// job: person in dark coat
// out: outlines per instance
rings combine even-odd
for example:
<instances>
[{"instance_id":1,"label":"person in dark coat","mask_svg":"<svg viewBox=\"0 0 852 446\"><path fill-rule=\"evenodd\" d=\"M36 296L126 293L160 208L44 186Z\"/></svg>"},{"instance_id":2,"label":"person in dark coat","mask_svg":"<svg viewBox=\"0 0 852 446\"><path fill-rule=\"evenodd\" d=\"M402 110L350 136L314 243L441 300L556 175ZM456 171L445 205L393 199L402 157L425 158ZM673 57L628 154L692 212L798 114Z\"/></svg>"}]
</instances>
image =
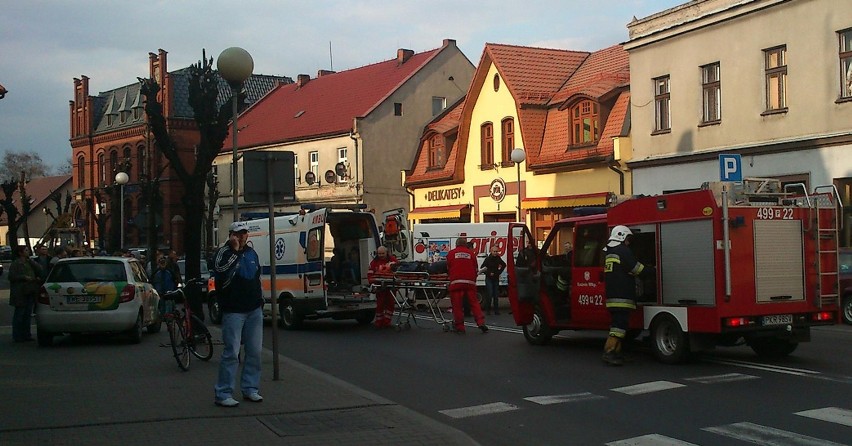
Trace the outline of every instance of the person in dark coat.
<instances>
[{"instance_id":1,"label":"person in dark coat","mask_svg":"<svg viewBox=\"0 0 852 446\"><path fill-rule=\"evenodd\" d=\"M30 258L29 249L24 245L13 247L13 255L14 259L10 266L9 274L10 288L10 305L14 307L14 311L12 323L12 334L14 342L25 342L34 340L31 333L31 319L35 303L42 283L42 270L38 263Z\"/></svg>"}]
</instances>

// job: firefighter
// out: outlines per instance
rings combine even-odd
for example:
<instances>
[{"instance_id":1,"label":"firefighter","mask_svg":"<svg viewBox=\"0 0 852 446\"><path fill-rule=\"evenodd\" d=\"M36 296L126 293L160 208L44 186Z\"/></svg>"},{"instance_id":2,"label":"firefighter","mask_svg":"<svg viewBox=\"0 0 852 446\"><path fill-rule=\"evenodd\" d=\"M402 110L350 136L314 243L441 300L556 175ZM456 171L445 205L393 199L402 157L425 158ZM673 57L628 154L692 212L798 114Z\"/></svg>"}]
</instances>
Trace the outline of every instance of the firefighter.
<instances>
[{"instance_id":1,"label":"firefighter","mask_svg":"<svg viewBox=\"0 0 852 446\"><path fill-rule=\"evenodd\" d=\"M449 290L453 314L455 333L460 334L465 334L463 307L463 300L469 302L473 315L478 327L485 334L489 329L485 324L485 319L477 297L476 280L478 273L478 266L476 254L469 248L466 237L459 237L456 241L456 247L447 254L447 264L450 283Z\"/></svg>"},{"instance_id":2,"label":"firefighter","mask_svg":"<svg viewBox=\"0 0 852 446\"><path fill-rule=\"evenodd\" d=\"M604 250L605 258L605 272L606 306L611 316L611 325L602 358L606 364L618 366L623 365L622 344L627 332L629 319L631 311L636 309L636 289L635 278L641 274L653 274L653 267L648 267L637 261L629 247L632 234L630 229L622 225L617 225L612 229L607 246Z\"/></svg>"},{"instance_id":3,"label":"firefighter","mask_svg":"<svg viewBox=\"0 0 852 446\"><path fill-rule=\"evenodd\" d=\"M383 288L376 292L376 310L374 323L376 328L386 328L390 327L395 307L395 301L389 289ZM384 246L379 246L376 251L376 257L370 262L369 271L372 274L381 273L379 274L391 274L391 267L398 261L395 257L388 254L388 249Z\"/></svg>"}]
</instances>

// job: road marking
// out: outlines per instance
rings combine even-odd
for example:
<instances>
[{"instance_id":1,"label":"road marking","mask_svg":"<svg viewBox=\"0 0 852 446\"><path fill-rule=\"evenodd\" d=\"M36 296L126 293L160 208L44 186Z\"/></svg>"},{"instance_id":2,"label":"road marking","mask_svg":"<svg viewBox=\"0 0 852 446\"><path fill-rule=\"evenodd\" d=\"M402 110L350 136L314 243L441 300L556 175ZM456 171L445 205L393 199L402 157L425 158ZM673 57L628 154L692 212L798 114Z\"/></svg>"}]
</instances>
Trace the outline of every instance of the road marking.
<instances>
[{"instance_id":1,"label":"road marking","mask_svg":"<svg viewBox=\"0 0 852 446\"><path fill-rule=\"evenodd\" d=\"M829 407L827 408L817 409L798 412L794 413L801 416L815 419L839 424L852 427L852 411L835 407Z\"/></svg>"},{"instance_id":2,"label":"road marking","mask_svg":"<svg viewBox=\"0 0 852 446\"><path fill-rule=\"evenodd\" d=\"M667 381L654 381L646 383L623 387L610 389L610 390L630 395L637 395L672 389L682 387L686 385Z\"/></svg>"},{"instance_id":3,"label":"road marking","mask_svg":"<svg viewBox=\"0 0 852 446\"><path fill-rule=\"evenodd\" d=\"M638 437L606 443L607 446L698 446L693 443L682 441L672 438L657 434L651 434Z\"/></svg>"},{"instance_id":4,"label":"road marking","mask_svg":"<svg viewBox=\"0 0 852 446\"><path fill-rule=\"evenodd\" d=\"M759 377L751 375L736 373L731 373L727 374L696 377L690 378L685 378L686 381L691 381L704 384L723 383L754 379L758 379Z\"/></svg>"},{"instance_id":5,"label":"road marking","mask_svg":"<svg viewBox=\"0 0 852 446\"><path fill-rule=\"evenodd\" d=\"M794 368L772 365L755 363L735 360L715 359L706 359L707 362L723 364L755 369L767 371L798 376L812 376L819 375L822 373L811 370Z\"/></svg>"},{"instance_id":6,"label":"road marking","mask_svg":"<svg viewBox=\"0 0 852 446\"><path fill-rule=\"evenodd\" d=\"M517 406L511 404L500 402L461 408L442 410L438 412L455 419L491 414L511 411L519 409Z\"/></svg>"},{"instance_id":7,"label":"road marking","mask_svg":"<svg viewBox=\"0 0 852 446\"><path fill-rule=\"evenodd\" d=\"M525 397L524 400L536 403L542 405L546 405L573 402L596 400L606 398L603 396L597 395L587 392L582 393L561 395L551 395L543 396Z\"/></svg>"},{"instance_id":8,"label":"road marking","mask_svg":"<svg viewBox=\"0 0 852 446\"><path fill-rule=\"evenodd\" d=\"M742 422L721 426L702 428L702 430L718 434L724 436L756 444L779 446L844 446L838 443L830 442L826 440L768 427L746 422Z\"/></svg>"}]
</instances>

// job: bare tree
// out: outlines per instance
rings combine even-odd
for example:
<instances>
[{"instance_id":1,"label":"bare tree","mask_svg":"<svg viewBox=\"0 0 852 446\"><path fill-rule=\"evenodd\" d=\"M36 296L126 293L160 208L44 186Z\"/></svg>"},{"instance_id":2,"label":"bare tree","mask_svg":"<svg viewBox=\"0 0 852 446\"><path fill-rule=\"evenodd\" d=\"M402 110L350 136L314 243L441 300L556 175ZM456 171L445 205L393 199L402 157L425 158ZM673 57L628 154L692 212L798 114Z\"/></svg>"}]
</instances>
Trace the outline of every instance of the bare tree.
<instances>
[{"instance_id":1,"label":"bare tree","mask_svg":"<svg viewBox=\"0 0 852 446\"><path fill-rule=\"evenodd\" d=\"M223 146L228 130L228 124L231 117L230 99L217 108L216 101L218 95L219 75L213 68L213 58L207 59L203 50L202 60L190 67L189 94L189 102L195 113L195 119L200 135L200 141L195 151L194 165L186 166L179 156L178 150L168 131L161 104L157 100L157 93L161 87L154 78L139 79L142 93L146 98L145 109L150 127L156 141L156 145L167 159L186 191L182 200L185 212L184 238L186 253L186 277L200 277L201 232L205 208L204 193L206 181L214 160Z\"/></svg>"},{"instance_id":2,"label":"bare tree","mask_svg":"<svg viewBox=\"0 0 852 446\"><path fill-rule=\"evenodd\" d=\"M58 176L59 175L72 175L72 169L73 163L71 158L69 157L61 164L57 166L53 169L54 174Z\"/></svg>"},{"instance_id":3,"label":"bare tree","mask_svg":"<svg viewBox=\"0 0 852 446\"><path fill-rule=\"evenodd\" d=\"M45 164L40 155L32 151L28 152L22 152L8 151L3 154L3 158L0 161L0 181L18 181L21 171L25 173L27 179L48 176L49 169Z\"/></svg>"}]
</instances>

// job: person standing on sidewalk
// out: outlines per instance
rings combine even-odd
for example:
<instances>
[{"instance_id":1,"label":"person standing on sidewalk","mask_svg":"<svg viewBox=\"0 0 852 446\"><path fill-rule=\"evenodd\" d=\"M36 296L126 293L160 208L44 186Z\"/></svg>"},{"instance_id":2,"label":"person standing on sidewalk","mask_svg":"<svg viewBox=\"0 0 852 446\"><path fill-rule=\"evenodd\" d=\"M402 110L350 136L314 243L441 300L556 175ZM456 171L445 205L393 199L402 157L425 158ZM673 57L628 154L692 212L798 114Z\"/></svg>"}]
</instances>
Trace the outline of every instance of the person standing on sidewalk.
<instances>
[{"instance_id":1,"label":"person standing on sidewalk","mask_svg":"<svg viewBox=\"0 0 852 446\"><path fill-rule=\"evenodd\" d=\"M240 387L244 399L253 402L261 402L264 398L258 393L261 374L261 359L263 328L263 299L260 278L261 270L258 254L247 244L248 236L248 224L244 222L233 222L229 229L229 241L217 251L214 261L214 269L216 288L222 314L222 334L224 346L220 362L217 382L214 388L216 405L224 407L236 407L240 403L232 397L238 369L238 355L242 343L245 349L245 358L240 380Z\"/></svg>"},{"instance_id":2,"label":"person standing on sidewalk","mask_svg":"<svg viewBox=\"0 0 852 446\"><path fill-rule=\"evenodd\" d=\"M478 273L478 267L475 253L469 248L465 237L459 237L456 241L456 247L447 254L447 264L450 283L449 290L453 314L455 332L459 334L465 334L463 307L462 302L466 299L469 303L477 326L485 334L489 329L485 324L485 319L478 301L476 289L476 277Z\"/></svg>"},{"instance_id":3,"label":"person standing on sidewalk","mask_svg":"<svg viewBox=\"0 0 852 446\"><path fill-rule=\"evenodd\" d=\"M491 309L493 304L493 315L499 315L499 283L500 277L507 265L500 256L498 247L492 246L490 249L490 255L485 258L482 263L481 268L485 275L486 294L487 293L484 309L486 313L491 314Z\"/></svg>"},{"instance_id":4,"label":"person standing on sidewalk","mask_svg":"<svg viewBox=\"0 0 852 446\"><path fill-rule=\"evenodd\" d=\"M13 248L13 260L10 266L8 278L10 282L10 305L14 307L12 326L13 342L25 342L34 340L31 333L31 320L34 307L42 282L41 268L29 255L29 250L24 244Z\"/></svg>"}]
</instances>

